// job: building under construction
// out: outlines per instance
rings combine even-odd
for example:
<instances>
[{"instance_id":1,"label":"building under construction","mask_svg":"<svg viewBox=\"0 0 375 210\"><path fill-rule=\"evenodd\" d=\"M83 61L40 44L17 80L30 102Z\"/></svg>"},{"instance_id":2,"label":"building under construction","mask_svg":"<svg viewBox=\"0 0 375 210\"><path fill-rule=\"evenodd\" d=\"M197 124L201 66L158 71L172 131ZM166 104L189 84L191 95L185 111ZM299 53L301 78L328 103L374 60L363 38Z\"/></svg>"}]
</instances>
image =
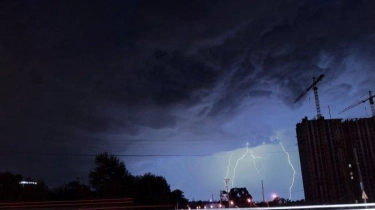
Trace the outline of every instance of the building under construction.
<instances>
[{"instance_id":1,"label":"building under construction","mask_svg":"<svg viewBox=\"0 0 375 210\"><path fill-rule=\"evenodd\" d=\"M307 202L323 204L326 203L347 203L364 202L364 198L369 202L375 202L375 192L375 117L345 120L339 119L325 119L322 117L315 119L309 121L306 116L301 122L296 125L297 139L298 143L301 166L305 196Z\"/></svg>"},{"instance_id":2,"label":"building under construction","mask_svg":"<svg viewBox=\"0 0 375 210\"><path fill-rule=\"evenodd\" d=\"M305 196L306 202L322 204L335 203L374 202L375 192L375 112L374 97L369 90L369 96L363 100L359 100L343 110L341 113L369 100L372 113L372 118L365 118L345 120L339 119L332 119L326 120L321 114L319 101L317 84L325 77L322 73L317 79L313 78L312 82L297 98L294 103L298 102L302 98L312 89L314 93L317 113L317 118L312 120L305 118L301 122L296 125L296 130Z\"/></svg>"}]
</instances>

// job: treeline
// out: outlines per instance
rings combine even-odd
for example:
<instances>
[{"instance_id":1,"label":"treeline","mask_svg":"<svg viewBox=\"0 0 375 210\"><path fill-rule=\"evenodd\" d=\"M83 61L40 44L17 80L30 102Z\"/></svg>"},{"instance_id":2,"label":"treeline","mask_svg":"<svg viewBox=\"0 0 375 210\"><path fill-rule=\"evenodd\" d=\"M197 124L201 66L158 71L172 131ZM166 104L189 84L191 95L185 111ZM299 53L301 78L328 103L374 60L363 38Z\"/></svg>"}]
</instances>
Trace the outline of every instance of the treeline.
<instances>
[{"instance_id":1,"label":"treeline","mask_svg":"<svg viewBox=\"0 0 375 210\"><path fill-rule=\"evenodd\" d=\"M30 177L25 179L21 174L13 174L9 172L0 172L0 202L7 202L42 201L68 201L77 200L100 199L132 198L135 205L162 205L169 204L176 205L178 202L181 207L189 202L185 198L181 190L175 190L171 191L170 187L164 177L148 173L141 176L134 176L126 169L125 164L116 157L105 152L97 155L95 158L95 167L89 173L89 185L82 183L78 180L75 180L57 187L49 188L44 182L40 181L35 184L20 184L21 181L31 181Z\"/></svg>"},{"instance_id":2,"label":"treeline","mask_svg":"<svg viewBox=\"0 0 375 210\"><path fill-rule=\"evenodd\" d=\"M28 185L30 184L23 185L19 183L22 181L32 181L29 177L24 179L22 175L18 174L13 174L9 172L0 172L0 201L4 202L23 201L37 201L46 200L48 196L49 192L48 188L43 182L39 182L35 185Z\"/></svg>"}]
</instances>

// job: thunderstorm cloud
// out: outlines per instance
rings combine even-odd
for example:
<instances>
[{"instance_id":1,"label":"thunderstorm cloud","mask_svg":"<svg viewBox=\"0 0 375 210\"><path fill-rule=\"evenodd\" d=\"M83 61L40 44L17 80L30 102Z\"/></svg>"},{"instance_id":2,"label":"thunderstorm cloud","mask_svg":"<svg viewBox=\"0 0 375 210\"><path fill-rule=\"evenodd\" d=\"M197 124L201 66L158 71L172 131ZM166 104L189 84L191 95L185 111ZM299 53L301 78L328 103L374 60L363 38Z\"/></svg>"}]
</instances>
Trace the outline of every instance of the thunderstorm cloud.
<instances>
[{"instance_id":1,"label":"thunderstorm cloud","mask_svg":"<svg viewBox=\"0 0 375 210\"><path fill-rule=\"evenodd\" d=\"M266 1L187 0L177 1L132 0L126 1L2 1L0 24L0 138L2 143L0 163L3 169L44 180L50 185L59 184L79 176L87 182L87 173L93 166L94 155L106 151L119 156L134 175L150 172L166 177L172 189L180 188L189 199L207 199L224 187L223 180L229 167L231 177L235 170L227 164L232 153L232 164L246 152L246 145L261 159L248 154L238 162L236 187L247 187L255 199L262 200L259 190L260 180L264 179L270 193L279 192L284 198L303 199L303 192L295 134L295 125L305 116L312 118L316 116L315 99L311 92L294 105L294 101L312 81L312 78L324 74L323 80L318 85L322 116L335 118L358 117L370 114L362 107L342 115L336 114L370 90L375 90L373 83L375 76L375 2L362 0ZM291 188L294 167L297 171L295 183ZM261 177L255 168L255 163L265 175ZM270 175L282 170L278 177ZM279 146L282 141L285 151ZM290 160L285 152L290 152Z\"/></svg>"}]
</instances>

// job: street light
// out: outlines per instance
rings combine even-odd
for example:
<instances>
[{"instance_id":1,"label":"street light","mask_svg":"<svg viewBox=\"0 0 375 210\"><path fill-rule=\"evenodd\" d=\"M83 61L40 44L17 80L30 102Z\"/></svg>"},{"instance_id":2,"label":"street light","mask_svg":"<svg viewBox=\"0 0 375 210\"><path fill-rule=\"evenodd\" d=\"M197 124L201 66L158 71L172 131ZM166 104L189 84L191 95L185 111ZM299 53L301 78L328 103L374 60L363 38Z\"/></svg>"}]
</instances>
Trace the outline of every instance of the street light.
<instances>
[{"instance_id":1,"label":"street light","mask_svg":"<svg viewBox=\"0 0 375 210\"><path fill-rule=\"evenodd\" d=\"M234 203L231 199L230 204L232 207L234 204Z\"/></svg>"}]
</instances>

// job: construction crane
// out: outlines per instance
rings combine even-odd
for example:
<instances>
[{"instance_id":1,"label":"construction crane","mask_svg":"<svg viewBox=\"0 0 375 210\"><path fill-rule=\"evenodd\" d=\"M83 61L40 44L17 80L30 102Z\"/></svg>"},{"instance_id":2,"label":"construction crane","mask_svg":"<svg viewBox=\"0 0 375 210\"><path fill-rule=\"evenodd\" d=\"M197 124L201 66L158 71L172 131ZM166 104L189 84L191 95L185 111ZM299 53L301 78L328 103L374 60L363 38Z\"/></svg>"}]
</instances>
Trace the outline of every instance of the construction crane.
<instances>
[{"instance_id":1,"label":"construction crane","mask_svg":"<svg viewBox=\"0 0 375 210\"><path fill-rule=\"evenodd\" d=\"M340 114L354 107L367 101L369 101L372 114L372 116L375 116L375 110L374 99L373 99L375 96L374 94L373 96L371 91L369 91L369 97L366 98L362 100L356 102L346 108L340 112L338 113Z\"/></svg>"},{"instance_id":2,"label":"construction crane","mask_svg":"<svg viewBox=\"0 0 375 210\"><path fill-rule=\"evenodd\" d=\"M315 98L316 107L317 113L317 117L320 118L322 117L320 109L319 98L318 99L318 94L317 90L318 90L317 86L316 86L319 81L321 81L324 76L324 74L321 74L316 80L314 76L312 84L307 87L305 91L300 94L294 102L295 103L301 99L310 89L313 89Z\"/></svg>"}]
</instances>

